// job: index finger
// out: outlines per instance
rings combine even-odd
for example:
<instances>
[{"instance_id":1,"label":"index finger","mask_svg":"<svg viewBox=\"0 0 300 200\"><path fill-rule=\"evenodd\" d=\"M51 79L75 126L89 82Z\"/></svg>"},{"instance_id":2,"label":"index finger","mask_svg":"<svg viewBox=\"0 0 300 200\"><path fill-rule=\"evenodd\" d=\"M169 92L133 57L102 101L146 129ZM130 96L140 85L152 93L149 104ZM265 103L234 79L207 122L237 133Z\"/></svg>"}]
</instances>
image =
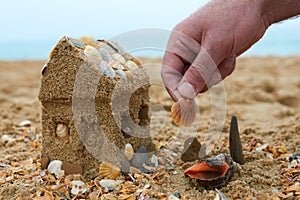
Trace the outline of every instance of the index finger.
<instances>
[{"instance_id":1,"label":"index finger","mask_svg":"<svg viewBox=\"0 0 300 200\"><path fill-rule=\"evenodd\" d=\"M177 101L180 97L179 93L178 92L178 86L183 76L185 69L185 65L182 59L177 55L167 50L165 53L162 63L162 67L161 76L165 86L168 92L174 101Z\"/></svg>"}]
</instances>

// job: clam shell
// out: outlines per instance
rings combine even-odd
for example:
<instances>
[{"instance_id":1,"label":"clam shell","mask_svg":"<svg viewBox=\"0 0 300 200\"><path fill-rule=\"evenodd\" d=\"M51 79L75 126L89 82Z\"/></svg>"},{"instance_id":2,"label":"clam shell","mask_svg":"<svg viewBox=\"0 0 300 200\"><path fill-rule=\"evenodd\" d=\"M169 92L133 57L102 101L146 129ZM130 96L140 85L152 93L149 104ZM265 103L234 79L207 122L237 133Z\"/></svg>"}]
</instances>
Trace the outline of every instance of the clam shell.
<instances>
[{"instance_id":1,"label":"clam shell","mask_svg":"<svg viewBox=\"0 0 300 200\"><path fill-rule=\"evenodd\" d=\"M71 193L74 195L76 195L84 193L87 191L87 187L85 183L79 180L75 181L71 181L72 186Z\"/></svg>"},{"instance_id":2,"label":"clam shell","mask_svg":"<svg viewBox=\"0 0 300 200\"><path fill-rule=\"evenodd\" d=\"M97 65L100 65L101 61L101 57L100 54L97 49L92 46L87 45L84 50L84 53L87 57L89 61Z\"/></svg>"},{"instance_id":3,"label":"clam shell","mask_svg":"<svg viewBox=\"0 0 300 200\"><path fill-rule=\"evenodd\" d=\"M137 66L142 67L142 64L140 60L134 57L130 60L137 64Z\"/></svg>"},{"instance_id":4,"label":"clam shell","mask_svg":"<svg viewBox=\"0 0 300 200\"><path fill-rule=\"evenodd\" d=\"M102 60L107 63L111 63L113 60L113 59L110 54L106 49L102 48L99 49L99 53L100 55Z\"/></svg>"},{"instance_id":5,"label":"clam shell","mask_svg":"<svg viewBox=\"0 0 300 200\"><path fill-rule=\"evenodd\" d=\"M171 115L175 124L179 126L181 125L186 126L191 125L194 120L195 120L196 114L196 108L195 104L194 99L191 100L182 98L180 99L172 105L171 110Z\"/></svg>"},{"instance_id":6,"label":"clam shell","mask_svg":"<svg viewBox=\"0 0 300 200\"><path fill-rule=\"evenodd\" d=\"M116 179L119 175L120 177L121 172L120 168L117 167L108 162L102 162L100 165L99 170L99 174L100 178Z\"/></svg>"},{"instance_id":7,"label":"clam shell","mask_svg":"<svg viewBox=\"0 0 300 200\"><path fill-rule=\"evenodd\" d=\"M123 65L127 62L126 61L125 58L121 55L117 53L113 53L115 54L112 54L112 58Z\"/></svg>"},{"instance_id":8,"label":"clam shell","mask_svg":"<svg viewBox=\"0 0 300 200\"><path fill-rule=\"evenodd\" d=\"M134 150L131 144L129 143L128 142L125 146L125 151L124 152L127 159L129 161L133 158L134 154Z\"/></svg>"},{"instance_id":9,"label":"clam shell","mask_svg":"<svg viewBox=\"0 0 300 200\"><path fill-rule=\"evenodd\" d=\"M126 69L132 71L130 70L135 70L139 68L137 64L134 62L130 60L126 62L125 67Z\"/></svg>"},{"instance_id":10,"label":"clam shell","mask_svg":"<svg viewBox=\"0 0 300 200\"><path fill-rule=\"evenodd\" d=\"M216 156L209 159L203 159L198 162L191 167L187 169L184 173L186 175L197 180L200 185L208 189L211 188L219 188L224 186L228 184L231 179L233 175L237 170L237 165L228 154L220 154Z\"/></svg>"},{"instance_id":11,"label":"clam shell","mask_svg":"<svg viewBox=\"0 0 300 200\"><path fill-rule=\"evenodd\" d=\"M126 71L125 69L124 73L125 73L128 80L133 80L133 76L131 72L130 71Z\"/></svg>"},{"instance_id":12,"label":"clam shell","mask_svg":"<svg viewBox=\"0 0 300 200\"><path fill-rule=\"evenodd\" d=\"M59 138L63 138L67 136L68 136L68 127L63 123L58 123L56 129L56 134Z\"/></svg>"},{"instance_id":13,"label":"clam shell","mask_svg":"<svg viewBox=\"0 0 300 200\"><path fill-rule=\"evenodd\" d=\"M62 161L58 160L52 160L49 164L47 168L47 170L51 173L55 174L59 173L60 170L61 172Z\"/></svg>"},{"instance_id":14,"label":"clam shell","mask_svg":"<svg viewBox=\"0 0 300 200\"><path fill-rule=\"evenodd\" d=\"M89 36L83 36L79 38L78 39L86 45L92 46L93 47L97 49L99 48L99 45L97 41L93 38Z\"/></svg>"},{"instance_id":15,"label":"clam shell","mask_svg":"<svg viewBox=\"0 0 300 200\"><path fill-rule=\"evenodd\" d=\"M20 126L30 127L31 125L31 121L27 120L22 121L19 125Z\"/></svg>"}]
</instances>

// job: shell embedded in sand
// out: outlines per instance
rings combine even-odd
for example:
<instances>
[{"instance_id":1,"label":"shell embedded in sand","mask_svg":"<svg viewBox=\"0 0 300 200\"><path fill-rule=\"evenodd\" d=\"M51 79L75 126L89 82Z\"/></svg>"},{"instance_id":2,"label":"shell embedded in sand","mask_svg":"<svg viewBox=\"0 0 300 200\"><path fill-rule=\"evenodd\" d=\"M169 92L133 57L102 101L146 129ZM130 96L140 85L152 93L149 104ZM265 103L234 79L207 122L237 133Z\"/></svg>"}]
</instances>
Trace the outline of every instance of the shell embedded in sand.
<instances>
[{"instance_id":1,"label":"shell embedded in sand","mask_svg":"<svg viewBox=\"0 0 300 200\"><path fill-rule=\"evenodd\" d=\"M57 174L61 173L62 171L61 166L62 168L62 161L58 160L52 160L49 164L47 168L47 169L50 173Z\"/></svg>"},{"instance_id":2,"label":"shell embedded in sand","mask_svg":"<svg viewBox=\"0 0 300 200\"><path fill-rule=\"evenodd\" d=\"M84 54L86 55L90 62L95 63L93 64L99 65L101 62L101 58L100 54L97 49L96 49L92 46L87 45L84 50Z\"/></svg>"},{"instance_id":3,"label":"shell embedded in sand","mask_svg":"<svg viewBox=\"0 0 300 200\"><path fill-rule=\"evenodd\" d=\"M125 73L128 80L133 80L133 76L131 72L126 70L124 70L124 74Z\"/></svg>"},{"instance_id":4,"label":"shell embedded in sand","mask_svg":"<svg viewBox=\"0 0 300 200\"><path fill-rule=\"evenodd\" d=\"M127 159L129 161L133 158L134 154L134 150L131 144L129 143L128 142L125 146L125 151L124 152Z\"/></svg>"},{"instance_id":5,"label":"shell embedded in sand","mask_svg":"<svg viewBox=\"0 0 300 200\"><path fill-rule=\"evenodd\" d=\"M121 55L117 53L113 53L115 54L112 54L112 58L121 64L124 65L126 62L125 58Z\"/></svg>"},{"instance_id":6,"label":"shell embedded in sand","mask_svg":"<svg viewBox=\"0 0 300 200\"><path fill-rule=\"evenodd\" d=\"M117 76L118 77L119 77L126 80L127 78L126 73L122 70L118 69L120 70L115 70L115 72Z\"/></svg>"},{"instance_id":7,"label":"shell embedded in sand","mask_svg":"<svg viewBox=\"0 0 300 200\"><path fill-rule=\"evenodd\" d=\"M105 49L104 48L100 48L99 51L99 55L100 53L101 58L104 62L109 63L113 61L113 59L109 52Z\"/></svg>"},{"instance_id":8,"label":"shell embedded in sand","mask_svg":"<svg viewBox=\"0 0 300 200\"><path fill-rule=\"evenodd\" d=\"M99 48L99 45L97 41L93 38L89 36L83 36L79 38L78 39L86 45L92 46L93 47L97 49Z\"/></svg>"},{"instance_id":9,"label":"shell embedded in sand","mask_svg":"<svg viewBox=\"0 0 300 200\"><path fill-rule=\"evenodd\" d=\"M140 60L134 57L130 60L137 64L137 66L142 67L142 64Z\"/></svg>"},{"instance_id":10,"label":"shell embedded in sand","mask_svg":"<svg viewBox=\"0 0 300 200\"><path fill-rule=\"evenodd\" d=\"M120 168L117 167L108 162L102 162L100 165L99 170L99 174L100 178L116 179L119 175L120 177L121 172Z\"/></svg>"},{"instance_id":11,"label":"shell embedded in sand","mask_svg":"<svg viewBox=\"0 0 300 200\"><path fill-rule=\"evenodd\" d=\"M63 138L67 136L68 136L68 127L63 123L58 123L56 129L56 134L59 138Z\"/></svg>"},{"instance_id":12,"label":"shell embedded in sand","mask_svg":"<svg viewBox=\"0 0 300 200\"><path fill-rule=\"evenodd\" d=\"M130 60L126 62L125 67L127 70L135 70L139 68L137 64L134 62Z\"/></svg>"},{"instance_id":13,"label":"shell embedded in sand","mask_svg":"<svg viewBox=\"0 0 300 200\"><path fill-rule=\"evenodd\" d=\"M120 63L116 61L113 61L113 62L109 64L114 70L121 70L125 69L123 65Z\"/></svg>"},{"instance_id":14,"label":"shell embedded in sand","mask_svg":"<svg viewBox=\"0 0 300 200\"><path fill-rule=\"evenodd\" d=\"M191 125L194 120L196 116L196 108L194 100L186 99L182 98L180 99L172 105L171 110L171 115L175 124L179 126L181 125L186 126Z\"/></svg>"},{"instance_id":15,"label":"shell embedded in sand","mask_svg":"<svg viewBox=\"0 0 300 200\"><path fill-rule=\"evenodd\" d=\"M113 68L109 65L107 65L106 69L103 71L104 75L108 76L106 77L115 78L116 77L116 73Z\"/></svg>"},{"instance_id":16,"label":"shell embedded in sand","mask_svg":"<svg viewBox=\"0 0 300 200\"><path fill-rule=\"evenodd\" d=\"M231 179L233 175L237 170L237 165L228 154L220 154L216 156L209 159L206 159L202 160L186 170L184 173L185 175L198 180L199 184L206 188L215 188L225 186Z\"/></svg>"}]
</instances>

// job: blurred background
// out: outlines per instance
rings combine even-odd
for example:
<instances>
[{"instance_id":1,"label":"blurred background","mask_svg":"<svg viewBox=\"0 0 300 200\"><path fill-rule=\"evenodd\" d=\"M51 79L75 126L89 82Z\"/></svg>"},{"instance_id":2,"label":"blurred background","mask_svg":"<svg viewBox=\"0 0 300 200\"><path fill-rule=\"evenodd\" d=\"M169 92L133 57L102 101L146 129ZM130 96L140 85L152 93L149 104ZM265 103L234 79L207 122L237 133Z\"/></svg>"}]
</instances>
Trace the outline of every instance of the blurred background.
<instances>
[{"instance_id":1,"label":"blurred background","mask_svg":"<svg viewBox=\"0 0 300 200\"><path fill-rule=\"evenodd\" d=\"M23 1L15 0L1 1L0 14L0 60L36 60L47 59L49 53L58 40L65 35L73 37L79 37L85 35L89 35L99 39L114 39L120 42L126 48L129 44L133 45L130 50L135 49L132 53L137 56L152 57L162 57L168 38L169 30L200 7L206 4L209 0L202 0L196 1L192 0L178 1L171 0L155 1L125 0L127 1L113 0L106 1L96 0L88 0L84 1L76 0L66 0L62 1L56 0L47 1L31 0ZM274 55L279 56L296 55L300 55L300 18L292 19L273 25L267 32L263 38L247 52L242 56L263 56ZM141 44L141 42L148 40L147 48L142 49L138 48L146 44ZM156 28L154 32L152 28Z\"/></svg>"}]
</instances>

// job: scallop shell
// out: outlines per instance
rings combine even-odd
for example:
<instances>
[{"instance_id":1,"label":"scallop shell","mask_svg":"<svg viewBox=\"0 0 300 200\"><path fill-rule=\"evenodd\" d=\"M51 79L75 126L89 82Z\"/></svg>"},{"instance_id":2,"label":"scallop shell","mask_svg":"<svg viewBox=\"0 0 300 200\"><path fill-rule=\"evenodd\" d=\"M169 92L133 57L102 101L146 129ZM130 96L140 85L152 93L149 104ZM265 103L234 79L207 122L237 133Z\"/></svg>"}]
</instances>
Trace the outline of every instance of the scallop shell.
<instances>
[{"instance_id":1,"label":"scallop shell","mask_svg":"<svg viewBox=\"0 0 300 200\"><path fill-rule=\"evenodd\" d=\"M220 154L216 156L209 159L203 159L191 167L187 169L184 173L186 175L197 180L200 185L206 188L219 188L224 186L228 184L231 179L233 175L237 170L237 165L228 154Z\"/></svg>"},{"instance_id":2,"label":"scallop shell","mask_svg":"<svg viewBox=\"0 0 300 200\"><path fill-rule=\"evenodd\" d=\"M92 46L87 45L84 50L84 54L86 55L90 62L95 63L93 64L99 65L101 62L101 58L100 54L97 49L96 49Z\"/></svg>"},{"instance_id":3,"label":"scallop shell","mask_svg":"<svg viewBox=\"0 0 300 200\"><path fill-rule=\"evenodd\" d=\"M56 129L56 134L59 138L63 138L67 136L68 136L68 127L63 123L58 123Z\"/></svg>"},{"instance_id":4,"label":"scallop shell","mask_svg":"<svg viewBox=\"0 0 300 200\"><path fill-rule=\"evenodd\" d=\"M120 168L117 167L108 162L102 162L100 165L99 170L99 174L100 178L116 179L119 175L120 177L121 172Z\"/></svg>"},{"instance_id":5,"label":"scallop shell","mask_svg":"<svg viewBox=\"0 0 300 200\"><path fill-rule=\"evenodd\" d=\"M121 55L117 53L113 53L115 54L112 54L112 58L123 65L127 62L126 61L125 58Z\"/></svg>"},{"instance_id":6,"label":"scallop shell","mask_svg":"<svg viewBox=\"0 0 300 200\"><path fill-rule=\"evenodd\" d=\"M191 125L194 120L195 120L196 114L196 108L195 104L194 99L191 100L182 98L180 99L172 105L171 110L171 115L175 124L179 126L181 125L186 126Z\"/></svg>"},{"instance_id":7,"label":"scallop shell","mask_svg":"<svg viewBox=\"0 0 300 200\"><path fill-rule=\"evenodd\" d=\"M129 143L128 142L125 146L125 152L124 150L125 154L125 155L128 161L129 161L133 158L134 154L134 150L131 144Z\"/></svg>"},{"instance_id":8,"label":"scallop shell","mask_svg":"<svg viewBox=\"0 0 300 200\"><path fill-rule=\"evenodd\" d=\"M89 36L83 36L79 38L78 39L86 45L92 46L93 47L97 49L99 48L99 45L97 41L93 38Z\"/></svg>"}]
</instances>

